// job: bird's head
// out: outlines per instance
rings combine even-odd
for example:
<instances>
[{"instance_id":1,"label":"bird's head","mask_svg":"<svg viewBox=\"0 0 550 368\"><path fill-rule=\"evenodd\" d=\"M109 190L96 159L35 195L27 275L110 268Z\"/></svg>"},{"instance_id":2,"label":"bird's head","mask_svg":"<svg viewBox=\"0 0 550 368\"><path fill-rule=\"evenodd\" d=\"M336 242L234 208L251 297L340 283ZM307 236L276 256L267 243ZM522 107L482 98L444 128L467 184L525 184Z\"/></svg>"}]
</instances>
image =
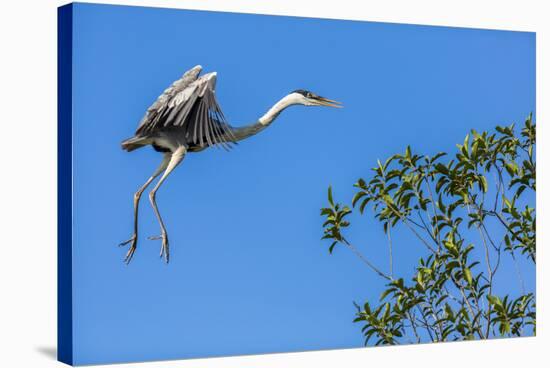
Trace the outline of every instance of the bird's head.
<instances>
[{"instance_id":1,"label":"bird's head","mask_svg":"<svg viewBox=\"0 0 550 368\"><path fill-rule=\"evenodd\" d=\"M300 104L306 106L324 106L340 108L342 107L341 103L318 95L312 92L303 89L299 89L294 91L290 94L295 102L296 104Z\"/></svg>"}]
</instances>

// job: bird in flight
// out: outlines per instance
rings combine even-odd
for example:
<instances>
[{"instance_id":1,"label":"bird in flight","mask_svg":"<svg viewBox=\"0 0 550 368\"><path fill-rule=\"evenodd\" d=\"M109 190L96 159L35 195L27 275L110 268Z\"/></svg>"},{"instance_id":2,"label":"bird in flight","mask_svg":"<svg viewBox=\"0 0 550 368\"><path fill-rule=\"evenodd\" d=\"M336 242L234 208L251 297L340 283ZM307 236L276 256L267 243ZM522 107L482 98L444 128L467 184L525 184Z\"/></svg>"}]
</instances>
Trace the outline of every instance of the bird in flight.
<instances>
[{"instance_id":1,"label":"bird in flight","mask_svg":"<svg viewBox=\"0 0 550 368\"><path fill-rule=\"evenodd\" d=\"M246 126L234 127L228 124L215 96L216 72L200 75L202 66L198 65L183 74L181 78L168 87L148 109L139 124L134 136L121 142L123 149L129 152L148 145L164 155L161 164L134 195L134 215L133 234L130 239L120 243L120 246L130 245L124 260L128 264L131 260L136 249L138 238L138 211L140 199L144 191L157 177L162 176L149 194L150 201L160 226L161 235L149 239L162 241L160 255L168 264L169 260L169 245L167 232L156 203L156 193L169 174L181 163L187 153L198 152L212 146L217 146L228 150L239 141L249 138L268 127L286 107L295 105L341 107L340 103L317 95L307 90L295 90L278 101L262 116L254 123Z\"/></svg>"}]
</instances>

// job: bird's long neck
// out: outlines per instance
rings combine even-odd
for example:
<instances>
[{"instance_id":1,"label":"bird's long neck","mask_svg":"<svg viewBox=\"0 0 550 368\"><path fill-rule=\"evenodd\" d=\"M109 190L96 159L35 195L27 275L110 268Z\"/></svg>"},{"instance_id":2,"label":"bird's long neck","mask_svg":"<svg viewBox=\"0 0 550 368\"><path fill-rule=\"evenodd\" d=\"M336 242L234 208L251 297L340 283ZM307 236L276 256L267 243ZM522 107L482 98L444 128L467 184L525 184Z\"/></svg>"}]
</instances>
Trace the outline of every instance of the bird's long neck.
<instances>
[{"instance_id":1,"label":"bird's long neck","mask_svg":"<svg viewBox=\"0 0 550 368\"><path fill-rule=\"evenodd\" d=\"M247 125L239 127L233 127L232 131L237 141L245 139L258 133L268 127L278 116L283 110L292 105L297 104L295 97L291 94L284 97L276 103L262 116L254 123Z\"/></svg>"}]
</instances>

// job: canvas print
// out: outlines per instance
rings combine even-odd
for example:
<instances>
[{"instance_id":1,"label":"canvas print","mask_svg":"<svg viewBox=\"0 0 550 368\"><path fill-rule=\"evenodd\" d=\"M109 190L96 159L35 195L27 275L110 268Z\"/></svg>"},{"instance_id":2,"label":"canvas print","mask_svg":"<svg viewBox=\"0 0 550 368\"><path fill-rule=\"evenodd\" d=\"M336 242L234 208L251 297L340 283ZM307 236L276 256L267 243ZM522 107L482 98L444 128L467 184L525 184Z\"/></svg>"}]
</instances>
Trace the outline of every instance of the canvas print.
<instances>
[{"instance_id":1,"label":"canvas print","mask_svg":"<svg viewBox=\"0 0 550 368\"><path fill-rule=\"evenodd\" d=\"M536 160L535 33L474 29L78 3L59 7L58 56L59 71L58 184L58 360L77 365L351 348L534 336L536 332Z\"/></svg>"}]
</instances>

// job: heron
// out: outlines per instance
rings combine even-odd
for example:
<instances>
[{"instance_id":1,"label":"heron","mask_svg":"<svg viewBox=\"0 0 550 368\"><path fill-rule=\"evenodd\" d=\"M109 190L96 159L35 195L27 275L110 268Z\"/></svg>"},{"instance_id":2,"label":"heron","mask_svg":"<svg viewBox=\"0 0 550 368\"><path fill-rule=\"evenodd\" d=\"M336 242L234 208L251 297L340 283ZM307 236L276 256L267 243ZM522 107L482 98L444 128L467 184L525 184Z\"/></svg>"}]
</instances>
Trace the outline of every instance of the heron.
<instances>
[{"instance_id":1,"label":"heron","mask_svg":"<svg viewBox=\"0 0 550 368\"><path fill-rule=\"evenodd\" d=\"M148 109L139 123L134 136L121 142L123 150L130 152L142 147L151 145L154 150L164 155L159 166L140 188L135 192L133 200L133 234L129 239L121 243L120 246L129 246L123 262L129 264L136 250L138 238L138 212L141 196L148 186L160 175L160 178L149 194L150 202L160 226L160 235L148 238L152 240L161 240L160 257L169 263L169 244L167 230L156 203L157 192L168 176L183 160L188 153L200 152L212 146L229 150L240 141L255 135L267 128L287 107L294 105L340 107L341 103L315 94L307 90L299 89L292 92L282 98L254 123L237 127L231 126L227 121L216 99L215 92L217 72L200 75L203 66L197 65L184 73L182 77L171 84Z\"/></svg>"}]
</instances>

